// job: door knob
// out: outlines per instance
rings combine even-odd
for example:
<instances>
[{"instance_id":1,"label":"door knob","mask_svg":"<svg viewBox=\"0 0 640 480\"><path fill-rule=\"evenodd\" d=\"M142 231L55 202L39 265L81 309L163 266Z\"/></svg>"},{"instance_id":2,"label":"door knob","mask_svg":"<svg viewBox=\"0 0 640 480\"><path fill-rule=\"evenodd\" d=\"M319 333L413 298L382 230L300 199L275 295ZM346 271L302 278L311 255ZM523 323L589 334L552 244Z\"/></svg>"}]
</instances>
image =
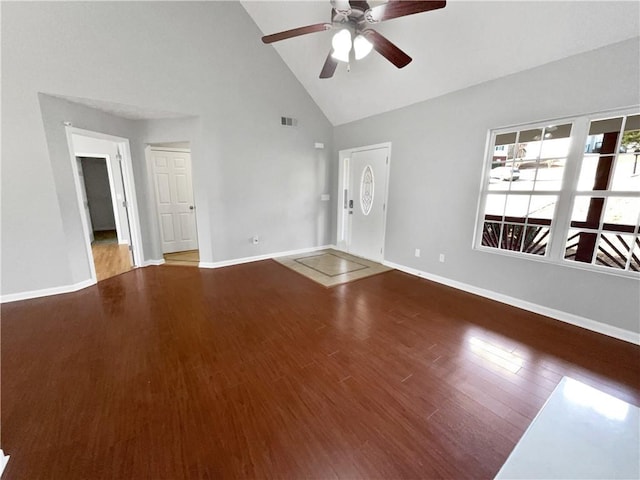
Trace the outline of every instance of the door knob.
<instances>
[{"instance_id":1,"label":"door knob","mask_svg":"<svg viewBox=\"0 0 640 480\"><path fill-rule=\"evenodd\" d=\"M190 210L194 210L195 207L192 205L190 205L189 208Z\"/></svg>"}]
</instances>

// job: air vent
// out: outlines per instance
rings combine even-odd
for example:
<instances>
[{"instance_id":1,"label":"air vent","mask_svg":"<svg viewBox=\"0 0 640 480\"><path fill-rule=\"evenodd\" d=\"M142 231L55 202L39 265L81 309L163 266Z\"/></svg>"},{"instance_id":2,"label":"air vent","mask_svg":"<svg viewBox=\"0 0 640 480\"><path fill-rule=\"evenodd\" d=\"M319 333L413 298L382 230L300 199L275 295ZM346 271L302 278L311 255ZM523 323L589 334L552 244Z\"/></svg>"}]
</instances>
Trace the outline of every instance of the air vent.
<instances>
[{"instance_id":1,"label":"air vent","mask_svg":"<svg viewBox=\"0 0 640 480\"><path fill-rule=\"evenodd\" d=\"M290 117L281 117L281 125L284 126L288 126L293 127L297 126L297 119Z\"/></svg>"}]
</instances>

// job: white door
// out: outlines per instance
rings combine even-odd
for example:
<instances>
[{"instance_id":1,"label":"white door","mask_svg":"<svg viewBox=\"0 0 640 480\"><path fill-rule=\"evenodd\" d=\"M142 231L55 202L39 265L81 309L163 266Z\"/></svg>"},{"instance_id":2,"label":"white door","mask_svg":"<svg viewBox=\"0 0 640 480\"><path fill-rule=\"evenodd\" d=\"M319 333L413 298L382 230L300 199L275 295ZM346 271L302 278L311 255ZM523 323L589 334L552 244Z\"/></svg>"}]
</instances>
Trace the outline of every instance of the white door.
<instances>
[{"instance_id":1,"label":"white door","mask_svg":"<svg viewBox=\"0 0 640 480\"><path fill-rule=\"evenodd\" d=\"M358 150L351 153L349 161L348 214L350 218L349 223L349 233L347 237L347 251L352 254L375 261L381 261L383 257L388 169L389 147Z\"/></svg>"},{"instance_id":2,"label":"white door","mask_svg":"<svg viewBox=\"0 0 640 480\"><path fill-rule=\"evenodd\" d=\"M198 249L195 213L195 208L193 197L190 154L185 152L176 152L152 150L152 159L157 208L161 233L163 253L169 253L190 250Z\"/></svg>"},{"instance_id":3,"label":"white door","mask_svg":"<svg viewBox=\"0 0 640 480\"><path fill-rule=\"evenodd\" d=\"M76 159L78 170L78 174L80 178L81 195L86 218L87 222L88 229L90 237L90 242L93 243L94 239L93 227L90 212L84 176L84 172L82 166L82 161L77 156Z\"/></svg>"}]
</instances>

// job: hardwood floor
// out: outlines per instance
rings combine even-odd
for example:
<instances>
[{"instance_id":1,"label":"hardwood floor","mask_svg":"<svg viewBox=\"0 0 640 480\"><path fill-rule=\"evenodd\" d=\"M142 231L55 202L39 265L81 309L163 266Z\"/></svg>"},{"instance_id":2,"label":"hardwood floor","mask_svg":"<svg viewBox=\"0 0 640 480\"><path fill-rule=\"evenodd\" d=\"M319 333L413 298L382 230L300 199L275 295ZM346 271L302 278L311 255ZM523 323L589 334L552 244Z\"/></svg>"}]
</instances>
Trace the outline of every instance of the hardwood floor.
<instances>
[{"instance_id":1,"label":"hardwood floor","mask_svg":"<svg viewBox=\"0 0 640 480\"><path fill-rule=\"evenodd\" d=\"M198 267L200 259L199 256L199 250L189 250L185 251L170 253L166 253L162 255L165 261L165 265L172 265L189 266Z\"/></svg>"},{"instance_id":2,"label":"hardwood floor","mask_svg":"<svg viewBox=\"0 0 640 480\"><path fill-rule=\"evenodd\" d=\"M19 479L350 478L492 478L563 375L568 375L639 406L640 402L640 347L616 340L395 271L327 289L270 260L213 270L161 266L136 269L75 293L2 305L2 448L10 457L3 479Z\"/></svg>"},{"instance_id":3,"label":"hardwood floor","mask_svg":"<svg viewBox=\"0 0 640 480\"><path fill-rule=\"evenodd\" d=\"M101 281L128 271L132 269L129 248L127 244L109 243L96 243L92 245L92 251L96 272L97 281Z\"/></svg>"}]
</instances>

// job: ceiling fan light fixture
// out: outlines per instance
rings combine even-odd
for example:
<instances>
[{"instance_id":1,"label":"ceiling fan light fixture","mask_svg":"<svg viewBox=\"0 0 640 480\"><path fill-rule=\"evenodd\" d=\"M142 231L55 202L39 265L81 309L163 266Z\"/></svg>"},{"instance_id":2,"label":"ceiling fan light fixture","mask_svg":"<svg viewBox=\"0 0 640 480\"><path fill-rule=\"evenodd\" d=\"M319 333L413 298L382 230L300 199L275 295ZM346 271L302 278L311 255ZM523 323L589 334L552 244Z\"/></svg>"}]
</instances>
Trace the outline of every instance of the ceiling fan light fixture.
<instances>
[{"instance_id":1,"label":"ceiling fan light fixture","mask_svg":"<svg viewBox=\"0 0 640 480\"><path fill-rule=\"evenodd\" d=\"M364 35L359 35L354 39L353 46L356 60L359 60L367 56L371 51L373 47L372 43L367 40Z\"/></svg>"},{"instance_id":2,"label":"ceiling fan light fixture","mask_svg":"<svg viewBox=\"0 0 640 480\"><path fill-rule=\"evenodd\" d=\"M349 51L345 51L333 50L332 54L331 52L331 57L339 61L348 63L349 61Z\"/></svg>"},{"instance_id":3,"label":"ceiling fan light fixture","mask_svg":"<svg viewBox=\"0 0 640 480\"><path fill-rule=\"evenodd\" d=\"M332 57L338 60L345 62L349 62L349 53L352 47L351 32L347 29L342 29L333 36L332 43L333 50Z\"/></svg>"}]
</instances>

